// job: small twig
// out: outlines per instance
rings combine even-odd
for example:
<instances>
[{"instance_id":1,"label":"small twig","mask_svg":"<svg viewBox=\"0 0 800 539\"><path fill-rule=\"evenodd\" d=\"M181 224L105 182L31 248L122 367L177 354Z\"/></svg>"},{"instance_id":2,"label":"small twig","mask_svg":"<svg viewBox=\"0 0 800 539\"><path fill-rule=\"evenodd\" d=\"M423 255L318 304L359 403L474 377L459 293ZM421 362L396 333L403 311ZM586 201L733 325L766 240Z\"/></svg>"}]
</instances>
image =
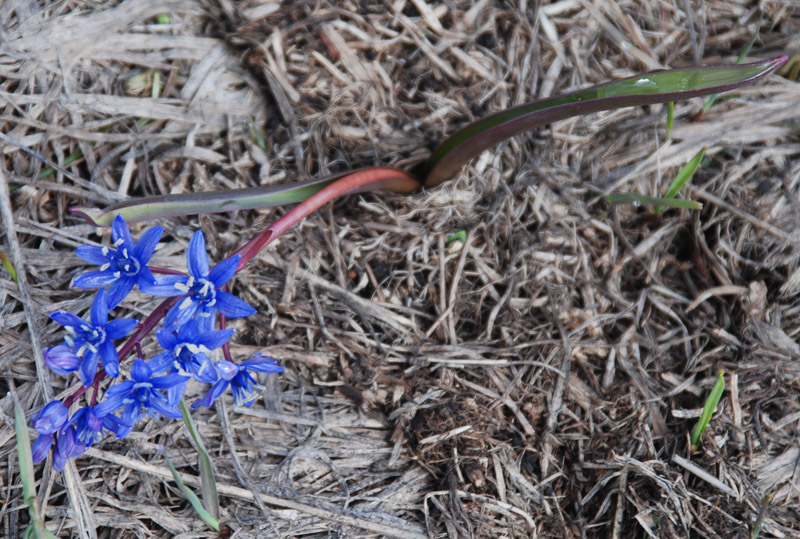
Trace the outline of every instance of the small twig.
<instances>
[{"instance_id":1,"label":"small twig","mask_svg":"<svg viewBox=\"0 0 800 539\"><path fill-rule=\"evenodd\" d=\"M324 336L328 339L333 342L344 351L346 355L350 356L351 355L349 351L340 340L329 331L324 320L324 318L314 285L309 282L308 286L312 301L315 313L317 317L320 328Z\"/></svg>"}]
</instances>

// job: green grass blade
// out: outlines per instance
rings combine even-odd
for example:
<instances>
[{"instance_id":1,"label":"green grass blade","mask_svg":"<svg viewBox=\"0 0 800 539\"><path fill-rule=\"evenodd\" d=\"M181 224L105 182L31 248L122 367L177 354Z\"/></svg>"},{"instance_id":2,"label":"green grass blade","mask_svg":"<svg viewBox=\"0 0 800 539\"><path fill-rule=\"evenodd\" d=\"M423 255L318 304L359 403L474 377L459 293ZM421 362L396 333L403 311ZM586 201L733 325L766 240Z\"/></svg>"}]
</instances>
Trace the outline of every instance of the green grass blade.
<instances>
[{"instance_id":1,"label":"green grass blade","mask_svg":"<svg viewBox=\"0 0 800 539\"><path fill-rule=\"evenodd\" d=\"M753 526L751 537L753 539L758 539L762 530L764 518L765 518L767 509L771 500L772 495L767 493L762 499L761 505L758 516Z\"/></svg>"},{"instance_id":2,"label":"green grass blade","mask_svg":"<svg viewBox=\"0 0 800 539\"><path fill-rule=\"evenodd\" d=\"M515 135L552 122L574 116L623 107L662 103L728 91L753 82L781 66L787 61L786 55L773 59L741 65L704 66L648 73L599 85L567 95L540 100L500 112L473 123L458 131L435 149L428 162L425 186L432 187L455 176L465 163L487 149Z\"/></svg>"},{"instance_id":3,"label":"green grass blade","mask_svg":"<svg viewBox=\"0 0 800 539\"><path fill-rule=\"evenodd\" d=\"M2 251L0 251L0 263L2 263L2 267L10 274L14 282L18 282L18 277L14 267L10 261Z\"/></svg>"},{"instance_id":4,"label":"green grass blade","mask_svg":"<svg viewBox=\"0 0 800 539\"><path fill-rule=\"evenodd\" d=\"M182 400L179 407L183 415L183 420L197 448L204 504L205 508L216 518L219 518L219 500L217 491L214 471L209 457L189 410Z\"/></svg>"},{"instance_id":5,"label":"green grass blade","mask_svg":"<svg viewBox=\"0 0 800 539\"><path fill-rule=\"evenodd\" d=\"M17 454L20 478L22 483L24 500L28 508L31 523L24 536L39 539L56 539L56 536L46 529L43 518L40 513L38 501L36 495L35 478L32 459L31 447L26 418L16 395L12 391L12 397L14 401L14 408Z\"/></svg>"},{"instance_id":6,"label":"green grass blade","mask_svg":"<svg viewBox=\"0 0 800 539\"><path fill-rule=\"evenodd\" d=\"M65 167L69 165L82 158L83 154L81 150L77 150L65 158L63 162L63 166ZM42 168L38 175L36 179L44 179L54 174L57 170L53 167L49 166Z\"/></svg>"},{"instance_id":7,"label":"green grass blade","mask_svg":"<svg viewBox=\"0 0 800 539\"><path fill-rule=\"evenodd\" d=\"M702 204L692 200L670 198L650 197L634 193L614 193L606 197L606 202L609 204L632 203L638 205L648 205L667 206L677 208L691 209L698 210L702 209Z\"/></svg>"},{"instance_id":8,"label":"green grass blade","mask_svg":"<svg viewBox=\"0 0 800 539\"><path fill-rule=\"evenodd\" d=\"M703 435L721 398L725 388L724 370L720 370L715 384L705 403L701 416L693 432L691 439L692 451L695 451L699 442Z\"/></svg>"},{"instance_id":9,"label":"green grass blade","mask_svg":"<svg viewBox=\"0 0 800 539\"><path fill-rule=\"evenodd\" d=\"M707 148L703 147L688 163L681 168L671 183L664 196L665 199L674 199L688 181L690 181L703 159ZM661 205L656 208L656 212L660 213L664 211L666 205Z\"/></svg>"},{"instance_id":10,"label":"green grass blade","mask_svg":"<svg viewBox=\"0 0 800 539\"><path fill-rule=\"evenodd\" d=\"M760 26L759 27L754 34L747 43L743 49L740 53L736 61L736 64L741 64L741 63L750 51L756 40L759 34ZM718 97L718 94L712 94L707 100L703 107L702 112L705 113L711 108Z\"/></svg>"},{"instance_id":11,"label":"green grass blade","mask_svg":"<svg viewBox=\"0 0 800 539\"><path fill-rule=\"evenodd\" d=\"M207 511L198 497L190 488L185 485L170 459L165 454L165 459L176 483L181 490L184 496L190 503L202 520L215 531L220 531L220 521Z\"/></svg>"},{"instance_id":12,"label":"green grass blade","mask_svg":"<svg viewBox=\"0 0 800 539\"><path fill-rule=\"evenodd\" d=\"M467 235L466 230L462 229L452 234L447 238L446 243L448 246L454 242L458 241L462 243L466 242Z\"/></svg>"}]
</instances>

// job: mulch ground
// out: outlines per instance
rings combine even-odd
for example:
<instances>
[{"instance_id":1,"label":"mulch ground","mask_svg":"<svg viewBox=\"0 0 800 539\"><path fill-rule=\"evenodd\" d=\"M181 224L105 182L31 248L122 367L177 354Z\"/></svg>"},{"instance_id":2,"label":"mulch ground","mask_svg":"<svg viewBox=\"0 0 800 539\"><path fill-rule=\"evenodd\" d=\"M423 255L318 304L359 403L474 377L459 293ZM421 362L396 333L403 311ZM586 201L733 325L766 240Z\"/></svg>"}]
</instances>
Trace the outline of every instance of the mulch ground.
<instances>
[{"instance_id":1,"label":"mulch ground","mask_svg":"<svg viewBox=\"0 0 800 539\"><path fill-rule=\"evenodd\" d=\"M701 119L702 99L678 103L672 138L666 141L664 106L628 108L560 121L487 150L449 184L409 196L375 193L346 197L316 213L256 259L235 281L232 289L260 312L235 322L234 355L243 360L256 350L275 357L287 371L264 379L265 395L251 408L234 409L232 399L194 414L216 469L222 517L238 537L747 537L762 524L761 537L800 536L800 235L800 90L790 69L721 98ZM79 384L42 370L41 349L59 342L62 329L45 315L53 310L85 311L92 298L68 284L88 267L73 254L76 245L107 241L109 236L66 213L72 204L102 206L127 197L247 187L295 181L366 166L388 165L415 170L443 138L468 122L513 105L643 71L733 60L758 29L750 60L800 52L800 7L792 1L585 0L529 1L132 0L107 2L10 0L0 6L0 123L4 204L13 209L13 221L4 218L0 247L24 277L19 286L0 271L0 395L13 387L30 413ZM182 422L145 420L124 441L108 437L60 474L37 466L38 491L49 528L60 537L213 537L172 481L164 456L168 455L191 486L199 485L196 452ZM153 260L156 265L183 268L185 246L196 228L205 231L212 260L218 262L287 210L266 209L164 220L165 241ZM12 400L0 398L1 535L20 537L28 521L17 471ZM604 201L613 190L660 196L678 169L705 145L708 154L685 194L705 204L701 211L669 209L662 214ZM726 391L697 452L688 439L720 369L726 371ZM141 319L158 303L136 294L127 314ZM157 354L157 343L148 341L143 353ZM164 87L153 99L154 74ZM189 401L204 390L190 386Z\"/></svg>"}]
</instances>

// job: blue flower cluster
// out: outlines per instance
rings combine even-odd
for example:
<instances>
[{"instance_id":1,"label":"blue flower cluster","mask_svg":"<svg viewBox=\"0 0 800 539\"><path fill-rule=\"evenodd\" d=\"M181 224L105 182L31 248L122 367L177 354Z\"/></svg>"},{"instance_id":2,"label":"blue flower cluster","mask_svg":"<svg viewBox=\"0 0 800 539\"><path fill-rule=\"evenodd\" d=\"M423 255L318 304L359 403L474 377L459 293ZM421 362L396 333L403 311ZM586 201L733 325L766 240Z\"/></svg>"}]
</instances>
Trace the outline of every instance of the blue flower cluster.
<instances>
[{"instance_id":1,"label":"blue flower cluster","mask_svg":"<svg viewBox=\"0 0 800 539\"><path fill-rule=\"evenodd\" d=\"M214 330L218 313L229 318L247 317L257 312L250 305L223 289L235 273L240 258L237 254L210 268L203 232L197 230L187 248L188 275L154 275L148 264L163 233L163 227L154 227L146 231L136 245L123 218L118 215L112 223L112 247L83 246L76 249L76 254L88 262L99 265L100 269L79 275L72 284L79 288L101 288L93 300L87 321L65 310L49 315L67 331L64 342L45 351L45 363L55 373L66 376L77 371L84 388L97 384L102 377L98 365L111 378L120 378L120 360L114 342L129 335L139 325L136 320L125 318L109 320L109 311L118 306L136 286L143 293L163 297L180 297L167 313L156 335L163 352L147 360L140 357L131 366L129 380L119 382L107 389L101 402L79 408L71 416L64 402L54 400L44 406L33 419L33 426L39 435L33 446L33 462L43 461L53 448L53 466L60 472L69 459L80 455L108 431L120 438L127 436L138 421L146 416L180 418L179 404L191 379L211 385L206 395L192 404L210 407L229 387L237 405L249 406L255 398L254 389L263 389L252 376L252 372L277 373L284 371L271 357L260 354L238 364L227 360L213 361L211 351L226 346L234 331L230 329Z\"/></svg>"}]
</instances>

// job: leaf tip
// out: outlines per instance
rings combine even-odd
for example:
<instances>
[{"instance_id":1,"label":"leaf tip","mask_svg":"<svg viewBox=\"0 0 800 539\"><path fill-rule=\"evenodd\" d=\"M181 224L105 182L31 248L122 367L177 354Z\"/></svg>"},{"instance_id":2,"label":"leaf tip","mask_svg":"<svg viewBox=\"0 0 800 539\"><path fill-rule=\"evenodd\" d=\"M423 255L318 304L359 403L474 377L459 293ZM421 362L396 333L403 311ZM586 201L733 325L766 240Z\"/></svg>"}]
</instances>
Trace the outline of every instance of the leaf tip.
<instances>
[{"instance_id":1,"label":"leaf tip","mask_svg":"<svg viewBox=\"0 0 800 539\"><path fill-rule=\"evenodd\" d=\"M74 206L67 209L72 214L83 219L90 224L99 227L110 226L110 222L106 223L104 222L102 210L86 206Z\"/></svg>"}]
</instances>

